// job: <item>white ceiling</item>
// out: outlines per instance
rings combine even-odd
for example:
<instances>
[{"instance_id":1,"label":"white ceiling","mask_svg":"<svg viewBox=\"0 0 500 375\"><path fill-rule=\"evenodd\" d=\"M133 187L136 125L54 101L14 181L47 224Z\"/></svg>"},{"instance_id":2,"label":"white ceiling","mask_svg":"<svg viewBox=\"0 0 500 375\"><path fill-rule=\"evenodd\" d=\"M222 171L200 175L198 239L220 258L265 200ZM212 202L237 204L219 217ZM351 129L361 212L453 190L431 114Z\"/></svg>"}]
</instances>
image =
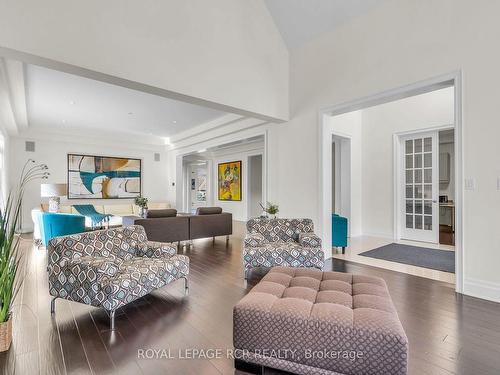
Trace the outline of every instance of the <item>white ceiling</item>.
<instances>
[{"instance_id":1,"label":"white ceiling","mask_svg":"<svg viewBox=\"0 0 500 375\"><path fill-rule=\"evenodd\" d=\"M373 7L381 3L386 0L265 0L268 8L283 38L289 49L293 49L298 47L320 34L334 29L344 22L363 13L368 11Z\"/></svg>"},{"instance_id":2,"label":"white ceiling","mask_svg":"<svg viewBox=\"0 0 500 375\"><path fill-rule=\"evenodd\" d=\"M110 132L145 134L163 137L168 137L185 130L225 115L227 113L154 95L82 77L32 65L26 65L27 106L29 126L33 128L60 130L67 130L71 129L88 130L89 134L96 135L99 130Z\"/></svg>"}]
</instances>

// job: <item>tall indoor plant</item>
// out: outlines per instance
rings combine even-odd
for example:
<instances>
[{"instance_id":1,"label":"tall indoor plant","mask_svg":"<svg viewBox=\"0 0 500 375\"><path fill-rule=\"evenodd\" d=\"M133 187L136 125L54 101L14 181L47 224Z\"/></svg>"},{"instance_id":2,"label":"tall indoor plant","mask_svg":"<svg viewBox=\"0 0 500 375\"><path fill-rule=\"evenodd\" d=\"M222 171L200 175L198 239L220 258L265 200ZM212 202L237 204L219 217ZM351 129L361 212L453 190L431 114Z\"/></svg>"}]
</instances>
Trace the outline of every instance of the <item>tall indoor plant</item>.
<instances>
[{"instance_id":1,"label":"tall indoor plant","mask_svg":"<svg viewBox=\"0 0 500 375\"><path fill-rule=\"evenodd\" d=\"M49 174L45 164L37 164L30 158L22 168L20 179L17 186L11 190L5 203L0 206L0 352L8 350L12 340L12 307L15 300L16 296L20 289L24 278L24 270L22 264L23 257L19 249L19 235L15 232L21 217L22 205L22 201L26 186L33 180L47 178Z\"/></svg>"}]
</instances>

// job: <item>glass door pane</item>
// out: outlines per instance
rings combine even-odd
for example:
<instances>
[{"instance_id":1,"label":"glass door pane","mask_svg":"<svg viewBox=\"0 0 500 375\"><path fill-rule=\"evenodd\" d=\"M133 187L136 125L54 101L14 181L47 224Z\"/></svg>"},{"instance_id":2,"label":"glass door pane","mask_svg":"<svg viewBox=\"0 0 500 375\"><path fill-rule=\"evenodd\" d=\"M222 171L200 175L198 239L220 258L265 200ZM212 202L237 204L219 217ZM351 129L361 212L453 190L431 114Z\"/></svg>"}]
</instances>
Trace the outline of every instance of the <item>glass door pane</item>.
<instances>
[{"instance_id":1,"label":"glass door pane","mask_svg":"<svg viewBox=\"0 0 500 375\"><path fill-rule=\"evenodd\" d=\"M412 139L405 139L402 144L403 148L402 162L403 176L403 198L402 217L403 231L407 234L407 239L424 240L427 238L432 239L436 233L436 221L434 215L437 215L434 205L435 195L437 191L436 171L437 133L426 133L425 135L412 137Z\"/></svg>"}]
</instances>

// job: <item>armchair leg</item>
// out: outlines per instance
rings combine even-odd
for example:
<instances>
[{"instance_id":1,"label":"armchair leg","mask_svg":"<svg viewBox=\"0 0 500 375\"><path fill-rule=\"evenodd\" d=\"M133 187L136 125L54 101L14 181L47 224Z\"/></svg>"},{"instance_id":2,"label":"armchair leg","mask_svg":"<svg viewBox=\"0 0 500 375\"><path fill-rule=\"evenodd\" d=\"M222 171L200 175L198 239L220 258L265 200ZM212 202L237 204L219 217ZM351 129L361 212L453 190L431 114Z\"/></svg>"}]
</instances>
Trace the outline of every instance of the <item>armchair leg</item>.
<instances>
[{"instance_id":1,"label":"armchair leg","mask_svg":"<svg viewBox=\"0 0 500 375\"><path fill-rule=\"evenodd\" d=\"M345 254L345 247L342 247L342 254Z\"/></svg>"},{"instance_id":2,"label":"armchair leg","mask_svg":"<svg viewBox=\"0 0 500 375\"><path fill-rule=\"evenodd\" d=\"M111 310L109 314L110 318L110 328L111 330L115 330L115 311L117 310Z\"/></svg>"},{"instance_id":3,"label":"armchair leg","mask_svg":"<svg viewBox=\"0 0 500 375\"><path fill-rule=\"evenodd\" d=\"M215 237L213 237L213 245L215 245Z\"/></svg>"},{"instance_id":4,"label":"armchair leg","mask_svg":"<svg viewBox=\"0 0 500 375\"><path fill-rule=\"evenodd\" d=\"M227 235L226 238L226 244L230 243L229 242L229 235Z\"/></svg>"},{"instance_id":5,"label":"armchair leg","mask_svg":"<svg viewBox=\"0 0 500 375\"><path fill-rule=\"evenodd\" d=\"M184 276L184 277L181 278L184 279L184 287L185 295L188 295L189 293L189 283L188 278Z\"/></svg>"},{"instance_id":6,"label":"armchair leg","mask_svg":"<svg viewBox=\"0 0 500 375\"><path fill-rule=\"evenodd\" d=\"M55 302L58 297L53 297L51 300L51 304L50 308L51 314L55 314Z\"/></svg>"},{"instance_id":7,"label":"armchair leg","mask_svg":"<svg viewBox=\"0 0 500 375\"><path fill-rule=\"evenodd\" d=\"M245 269L244 274L244 279L247 280L248 280L249 276L250 269Z\"/></svg>"}]
</instances>

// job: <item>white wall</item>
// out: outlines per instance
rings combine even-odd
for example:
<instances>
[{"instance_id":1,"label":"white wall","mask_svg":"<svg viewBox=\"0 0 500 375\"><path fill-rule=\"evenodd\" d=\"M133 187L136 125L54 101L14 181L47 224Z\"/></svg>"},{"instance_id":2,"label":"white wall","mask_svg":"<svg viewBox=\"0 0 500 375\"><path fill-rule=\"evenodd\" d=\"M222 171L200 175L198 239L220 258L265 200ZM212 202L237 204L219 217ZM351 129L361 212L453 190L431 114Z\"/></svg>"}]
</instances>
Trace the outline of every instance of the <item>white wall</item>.
<instances>
[{"instance_id":1,"label":"white wall","mask_svg":"<svg viewBox=\"0 0 500 375\"><path fill-rule=\"evenodd\" d=\"M133 146L119 143L115 145L78 143L74 141L31 139L35 141L35 152L25 152L25 138L12 138L10 147L11 165L11 179L17 179L19 173L26 160L30 158L37 162L47 164L51 174L47 182L56 183L67 183L67 154L71 153L138 158L142 159L142 195L153 201L167 201L166 191L167 173L165 152L160 148L156 149L152 146L148 148L138 149ZM39 206L41 202L40 193L40 182L35 182L30 185L26 192L23 205L23 229L28 230L32 229L32 225L30 213L31 209ZM63 198L60 203L65 204L87 203L92 204L132 204L134 199L72 200L67 200ZM154 152L160 152L160 162L154 162Z\"/></svg>"},{"instance_id":2,"label":"white wall","mask_svg":"<svg viewBox=\"0 0 500 375\"><path fill-rule=\"evenodd\" d=\"M0 47L5 47L159 88L274 118L288 119L288 52L263 0L172 0L168 1L150 0L143 2L132 0L90 0L85 2L57 0L40 1L36 0L0 0Z\"/></svg>"},{"instance_id":3,"label":"white wall","mask_svg":"<svg viewBox=\"0 0 500 375\"><path fill-rule=\"evenodd\" d=\"M461 69L463 76L463 109L464 177L476 179L476 189L464 191L464 241L465 293L500 300L500 274L497 269L500 262L500 216L493 207L500 207L500 194L496 187L496 179L500 174L500 153L493 153L500 137L497 109L500 95L497 89L500 83L497 71L500 64L500 50L495 48L500 30L497 16L500 12L500 1L482 1L480 6L475 2L464 0L421 1L401 0L387 0L370 12L344 24L334 31L322 35L291 54L291 121L272 130L279 140L279 163L270 163L269 169L279 181L275 195L279 197L283 216L304 215L311 216L319 225L319 201L317 195L319 180L319 156L318 109L343 103ZM291 165L301 172L301 179L290 173L285 165Z\"/></svg>"},{"instance_id":4,"label":"white wall","mask_svg":"<svg viewBox=\"0 0 500 375\"><path fill-rule=\"evenodd\" d=\"M453 87L436 91L369 108L362 110L362 174L363 178L362 197L362 219L363 235L375 235L393 238L394 234L394 220L399 219L393 217L394 205L393 134L453 124L454 120L454 98Z\"/></svg>"}]
</instances>

